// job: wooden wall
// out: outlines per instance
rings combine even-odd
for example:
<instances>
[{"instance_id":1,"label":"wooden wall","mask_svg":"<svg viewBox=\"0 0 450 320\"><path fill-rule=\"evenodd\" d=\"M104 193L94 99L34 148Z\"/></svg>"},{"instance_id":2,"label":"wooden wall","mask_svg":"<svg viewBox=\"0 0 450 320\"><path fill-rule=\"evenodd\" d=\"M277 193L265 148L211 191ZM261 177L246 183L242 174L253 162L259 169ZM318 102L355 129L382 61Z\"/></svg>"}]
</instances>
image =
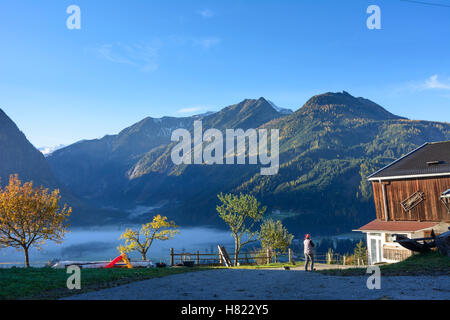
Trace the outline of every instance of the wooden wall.
<instances>
[{"instance_id":1,"label":"wooden wall","mask_svg":"<svg viewBox=\"0 0 450 320\"><path fill-rule=\"evenodd\" d=\"M385 214L382 189L382 184L385 184L387 205L388 209L389 220L394 221L441 221L450 222L450 215L447 209L443 204L440 199L441 194L450 188L450 177L400 180L373 182L374 198L377 215L377 219L385 220ZM410 211L406 213L401 204L401 202L417 191L425 193L425 200Z\"/></svg>"}]
</instances>

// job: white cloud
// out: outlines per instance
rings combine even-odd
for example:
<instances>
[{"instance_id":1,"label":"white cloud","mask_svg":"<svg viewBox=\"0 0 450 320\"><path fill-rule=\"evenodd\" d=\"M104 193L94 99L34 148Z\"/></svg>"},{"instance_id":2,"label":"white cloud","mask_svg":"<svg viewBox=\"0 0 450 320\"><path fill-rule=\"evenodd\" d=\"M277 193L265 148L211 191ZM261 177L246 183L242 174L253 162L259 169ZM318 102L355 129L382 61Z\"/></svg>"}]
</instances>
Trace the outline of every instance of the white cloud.
<instances>
[{"instance_id":1,"label":"white cloud","mask_svg":"<svg viewBox=\"0 0 450 320\"><path fill-rule=\"evenodd\" d=\"M208 9L204 9L199 11L198 10L198 14L199 14L204 18L212 18L215 14L212 10Z\"/></svg>"},{"instance_id":2,"label":"white cloud","mask_svg":"<svg viewBox=\"0 0 450 320\"><path fill-rule=\"evenodd\" d=\"M156 46L145 45L141 44L133 44L113 43L111 44L104 44L98 47L92 49L98 56L112 62L120 64L125 64L136 67L144 71L155 71L158 67L157 59L158 57L158 50Z\"/></svg>"},{"instance_id":3,"label":"white cloud","mask_svg":"<svg viewBox=\"0 0 450 320\"><path fill-rule=\"evenodd\" d=\"M206 110L206 108L202 106L199 106L197 107L183 108L177 111L177 113L184 114L189 114Z\"/></svg>"},{"instance_id":4,"label":"white cloud","mask_svg":"<svg viewBox=\"0 0 450 320\"><path fill-rule=\"evenodd\" d=\"M445 82L440 81L437 74L434 74L436 75L432 75L429 79L427 79L423 85L423 89L437 89L450 90L450 83L449 81Z\"/></svg>"},{"instance_id":5,"label":"white cloud","mask_svg":"<svg viewBox=\"0 0 450 320\"><path fill-rule=\"evenodd\" d=\"M210 37L208 38L199 38L193 39L193 43L196 45L203 47L204 49L208 49L216 45L218 45L221 41L221 39L216 37Z\"/></svg>"},{"instance_id":6,"label":"white cloud","mask_svg":"<svg viewBox=\"0 0 450 320\"><path fill-rule=\"evenodd\" d=\"M155 38L150 44L128 43L123 43L119 42L103 44L96 47L87 48L87 51L92 53L98 57L114 63L128 65L146 72L151 72L157 70L159 67L159 59L161 48L170 49L186 46L196 47L207 50L221 43L221 39L213 36L207 37L183 36L170 36L164 39Z\"/></svg>"},{"instance_id":7,"label":"white cloud","mask_svg":"<svg viewBox=\"0 0 450 320\"><path fill-rule=\"evenodd\" d=\"M191 46L200 47L204 49L208 49L221 43L221 39L217 37L213 36L207 37L200 37L184 36L180 36L174 35L169 37L169 42L174 45L177 46L184 46L186 45Z\"/></svg>"}]
</instances>

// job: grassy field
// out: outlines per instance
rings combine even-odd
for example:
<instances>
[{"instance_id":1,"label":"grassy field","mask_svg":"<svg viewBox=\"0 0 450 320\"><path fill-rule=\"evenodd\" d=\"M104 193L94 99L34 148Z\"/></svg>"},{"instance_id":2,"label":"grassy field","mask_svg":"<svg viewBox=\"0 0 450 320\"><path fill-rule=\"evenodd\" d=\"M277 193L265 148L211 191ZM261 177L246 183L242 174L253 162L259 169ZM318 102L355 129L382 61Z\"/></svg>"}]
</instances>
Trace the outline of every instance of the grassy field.
<instances>
[{"instance_id":1,"label":"grassy field","mask_svg":"<svg viewBox=\"0 0 450 320\"><path fill-rule=\"evenodd\" d=\"M68 276L65 269L39 268L20 268L0 269L0 299L55 299L75 294L98 290L125 284L136 281L182 273L199 271L226 267L196 267L192 268L182 267L175 268L153 268L131 269L81 269L81 290L67 290L66 283ZM407 275L450 275L450 258L432 252L428 254L415 255L400 263L383 265L380 266L382 275L392 276ZM350 276L366 275L366 268L352 268L348 269L340 269L318 270L317 272L327 275ZM304 264L299 262L294 266L288 263L273 263L266 265L240 266L231 268L242 269L260 269L290 267L298 267Z\"/></svg>"},{"instance_id":2,"label":"grassy field","mask_svg":"<svg viewBox=\"0 0 450 320\"><path fill-rule=\"evenodd\" d=\"M450 275L450 257L443 256L436 252L429 252L431 253L414 255L401 262L392 264L380 265L381 273L382 275L391 276L420 275ZM366 268L352 268L350 269L343 269L323 270L317 271L323 274L330 275L347 276L366 275Z\"/></svg>"},{"instance_id":3,"label":"grassy field","mask_svg":"<svg viewBox=\"0 0 450 320\"><path fill-rule=\"evenodd\" d=\"M194 268L180 267L175 268L166 268L118 269L81 269L81 290L71 290L67 289L66 284L67 279L70 275L66 273L66 269L38 268L20 268L0 269L0 299L54 299L70 295L112 287L136 281L182 273L206 270L210 268L204 267Z\"/></svg>"},{"instance_id":4,"label":"grassy field","mask_svg":"<svg viewBox=\"0 0 450 320\"><path fill-rule=\"evenodd\" d=\"M110 269L81 269L81 290L68 290L65 283L70 275L66 273L66 269L54 269L46 267L47 268L16 268L0 269L0 300L9 299L55 299L70 295L103 289L125 284L132 282L182 273L208 270L218 268L227 268L225 267L199 267L189 268L185 267L167 268L151 268L129 269L124 268ZM250 269L280 268L287 266L294 267L288 263L273 263L268 265L240 266L231 268ZM297 263L297 267L302 264Z\"/></svg>"}]
</instances>

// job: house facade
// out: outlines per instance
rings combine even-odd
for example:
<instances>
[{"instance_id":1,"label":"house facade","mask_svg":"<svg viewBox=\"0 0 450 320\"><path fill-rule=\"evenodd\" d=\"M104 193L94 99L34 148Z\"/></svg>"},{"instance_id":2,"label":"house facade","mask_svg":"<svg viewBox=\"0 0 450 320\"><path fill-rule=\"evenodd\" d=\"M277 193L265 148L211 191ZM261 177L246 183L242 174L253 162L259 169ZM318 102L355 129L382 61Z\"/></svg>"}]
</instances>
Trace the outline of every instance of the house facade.
<instances>
[{"instance_id":1,"label":"house facade","mask_svg":"<svg viewBox=\"0 0 450 320\"><path fill-rule=\"evenodd\" d=\"M413 253L409 250L405 249L395 242L394 234L401 234L411 238L421 238L430 236L432 230L437 234L447 231L450 224L450 141L446 142L427 143L368 177L372 183L376 212L376 219L356 230L366 234L369 257L369 265L384 262L392 263L403 260Z\"/></svg>"}]
</instances>

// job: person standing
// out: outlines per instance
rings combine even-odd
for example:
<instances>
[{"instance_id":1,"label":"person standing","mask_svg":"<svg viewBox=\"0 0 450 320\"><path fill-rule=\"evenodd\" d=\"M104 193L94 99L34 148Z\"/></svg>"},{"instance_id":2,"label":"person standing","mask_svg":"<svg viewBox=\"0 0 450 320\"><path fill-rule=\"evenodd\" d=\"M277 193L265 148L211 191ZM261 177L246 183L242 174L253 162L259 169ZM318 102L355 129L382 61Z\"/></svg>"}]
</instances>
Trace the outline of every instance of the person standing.
<instances>
[{"instance_id":1,"label":"person standing","mask_svg":"<svg viewBox=\"0 0 450 320\"><path fill-rule=\"evenodd\" d=\"M314 244L312 240L311 239L309 234L306 234L305 237L304 244L305 264L305 271L308 271L308 266L310 261L311 263L311 271L315 270L314 267Z\"/></svg>"}]
</instances>

